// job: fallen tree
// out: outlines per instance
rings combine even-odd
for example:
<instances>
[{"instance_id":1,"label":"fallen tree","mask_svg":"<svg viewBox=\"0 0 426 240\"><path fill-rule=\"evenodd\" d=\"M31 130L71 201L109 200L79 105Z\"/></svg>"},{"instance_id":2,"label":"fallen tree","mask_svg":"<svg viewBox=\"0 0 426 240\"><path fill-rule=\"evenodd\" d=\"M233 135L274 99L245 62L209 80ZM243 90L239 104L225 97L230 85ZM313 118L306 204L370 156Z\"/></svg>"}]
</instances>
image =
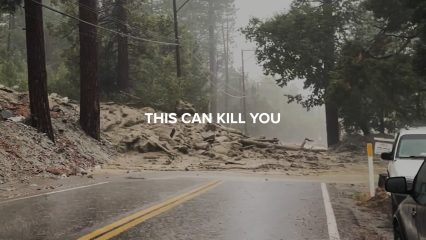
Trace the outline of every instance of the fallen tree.
<instances>
[{"instance_id":1,"label":"fallen tree","mask_svg":"<svg viewBox=\"0 0 426 240\"><path fill-rule=\"evenodd\" d=\"M251 139L240 139L239 141L243 146L244 147L254 146L260 148L268 148L285 150L296 151L304 151L319 152L323 152L327 151L325 149L303 148L298 146L290 145L283 145L266 142L265 140L261 141L259 141Z\"/></svg>"}]
</instances>

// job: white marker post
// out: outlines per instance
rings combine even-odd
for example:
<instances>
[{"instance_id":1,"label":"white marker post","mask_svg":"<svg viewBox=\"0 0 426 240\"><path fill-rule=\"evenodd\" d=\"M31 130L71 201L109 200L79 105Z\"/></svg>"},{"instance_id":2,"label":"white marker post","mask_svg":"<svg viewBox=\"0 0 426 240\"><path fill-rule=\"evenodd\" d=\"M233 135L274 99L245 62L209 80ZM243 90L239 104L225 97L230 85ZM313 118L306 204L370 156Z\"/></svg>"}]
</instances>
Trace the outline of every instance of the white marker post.
<instances>
[{"instance_id":1,"label":"white marker post","mask_svg":"<svg viewBox=\"0 0 426 240\"><path fill-rule=\"evenodd\" d=\"M374 172L373 157L373 146L370 142L369 144L367 144L368 163L369 173L369 180L370 196L373 197L375 196Z\"/></svg>"}]
</instances>

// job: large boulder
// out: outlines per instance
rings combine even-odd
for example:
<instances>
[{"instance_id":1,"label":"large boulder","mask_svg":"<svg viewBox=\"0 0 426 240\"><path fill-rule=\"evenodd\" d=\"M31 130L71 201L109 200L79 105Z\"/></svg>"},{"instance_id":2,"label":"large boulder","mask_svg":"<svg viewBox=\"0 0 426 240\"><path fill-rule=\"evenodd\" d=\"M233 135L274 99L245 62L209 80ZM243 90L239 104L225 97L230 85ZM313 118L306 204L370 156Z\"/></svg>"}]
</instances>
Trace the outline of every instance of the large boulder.
<instances>
[{"instance_id":1,"label":"large boulder","mask_svg":"<svg viewBox=\"0 0 426 240\"><path fill-rule=\"evenodd\" d=\"M182 100L178 100L176 106L176 113L179 117L186 113L188 113L192 115L196 113L196 110L194 106L190 103L186 102Z\"/></svg>"},{"instance_id":2,"label":"large boulder","mask_svg":"<svg viewBox=\"0 0 426 240\"><path fill-rule=\"evenodd\" d=\"M212 151L216 153L218 153L224 155L228 155L228 154L231 149L226 146L220 145L215 145L214 147L213 145Z\"/></svg>"},{"instance_id":3,"label":"large boulder","mask_svg":"<svg viewBox=\"0 0 426 240\"><path fill-rule=\"evenodd\" d=\"M16 115L12 112L8 110L1 110L0 113L0 120L5 120L15 116Z\"/></svg>"},{"instance_id":4,"label":"large boulder","mask_svg":"<svg viewBox=\"0 0 426 240\"><path fill-rule=\"evenodd\" d=\"M215 140L215 134L216 136L215 132L205 132L201 133L201 135L203 139L203 141L210 142L208 143L213 143Z\"/></svg>"},{"instance_id":5,"label":"large boulder","mask_svg":"<svg viewBox=\"0 0 426 240\"><path fill-rule=\"evenodd\" d=\"M194 149L197 150L209 150L210 148L210 144L207 142L197 142L199 143L194 143L193 146Z\"/></svg>"}]
</instances>

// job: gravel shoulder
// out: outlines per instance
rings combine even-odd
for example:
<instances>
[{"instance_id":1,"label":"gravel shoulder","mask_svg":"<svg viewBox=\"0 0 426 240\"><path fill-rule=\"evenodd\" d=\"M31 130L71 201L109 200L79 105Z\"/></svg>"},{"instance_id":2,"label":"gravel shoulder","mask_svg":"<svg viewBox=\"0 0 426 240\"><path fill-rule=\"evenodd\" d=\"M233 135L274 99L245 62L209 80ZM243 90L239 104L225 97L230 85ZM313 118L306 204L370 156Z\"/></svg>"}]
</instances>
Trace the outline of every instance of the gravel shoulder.
<instances>
[{"instance_id":1,"label":"gravel shoulder","mask_svg":"<svg viewBox=\"0 0 426 240\"><path fill-rule=\"evenodd\" d=\"M390 199L386 193L381 190L379 190L376 197L370 199L368 192L368 187L364 184L329 184L329 190L340 234L341 239L354 240L382 240L393 239L391 211L391 204Z\"/></svg>"}]
</instances>

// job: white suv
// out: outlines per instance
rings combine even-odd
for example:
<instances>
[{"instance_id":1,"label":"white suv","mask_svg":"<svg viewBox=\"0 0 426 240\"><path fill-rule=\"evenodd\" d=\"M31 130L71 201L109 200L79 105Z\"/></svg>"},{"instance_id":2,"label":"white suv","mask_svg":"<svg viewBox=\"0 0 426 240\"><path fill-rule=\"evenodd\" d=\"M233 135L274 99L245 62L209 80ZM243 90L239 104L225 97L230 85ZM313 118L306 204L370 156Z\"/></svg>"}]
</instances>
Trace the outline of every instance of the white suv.
<instances>
[{"instance_id":1,"label":"white suv","mask_svg":"<svg viewBox=\"0 0 426 240\"><path fill-rule=\"evenodd\" d=\"M396 137L393 145L392 152L388 153L382 153L381 158L384 160L390 161L388 167L388 177L405 177L410 185L407 187L411 188L412 183L426 157L426 127L422 127L420 128L402 129ZM392 204L395 211L398 205L406 196L393 194L392 197Z\"/></svg>"}]
</instances>

